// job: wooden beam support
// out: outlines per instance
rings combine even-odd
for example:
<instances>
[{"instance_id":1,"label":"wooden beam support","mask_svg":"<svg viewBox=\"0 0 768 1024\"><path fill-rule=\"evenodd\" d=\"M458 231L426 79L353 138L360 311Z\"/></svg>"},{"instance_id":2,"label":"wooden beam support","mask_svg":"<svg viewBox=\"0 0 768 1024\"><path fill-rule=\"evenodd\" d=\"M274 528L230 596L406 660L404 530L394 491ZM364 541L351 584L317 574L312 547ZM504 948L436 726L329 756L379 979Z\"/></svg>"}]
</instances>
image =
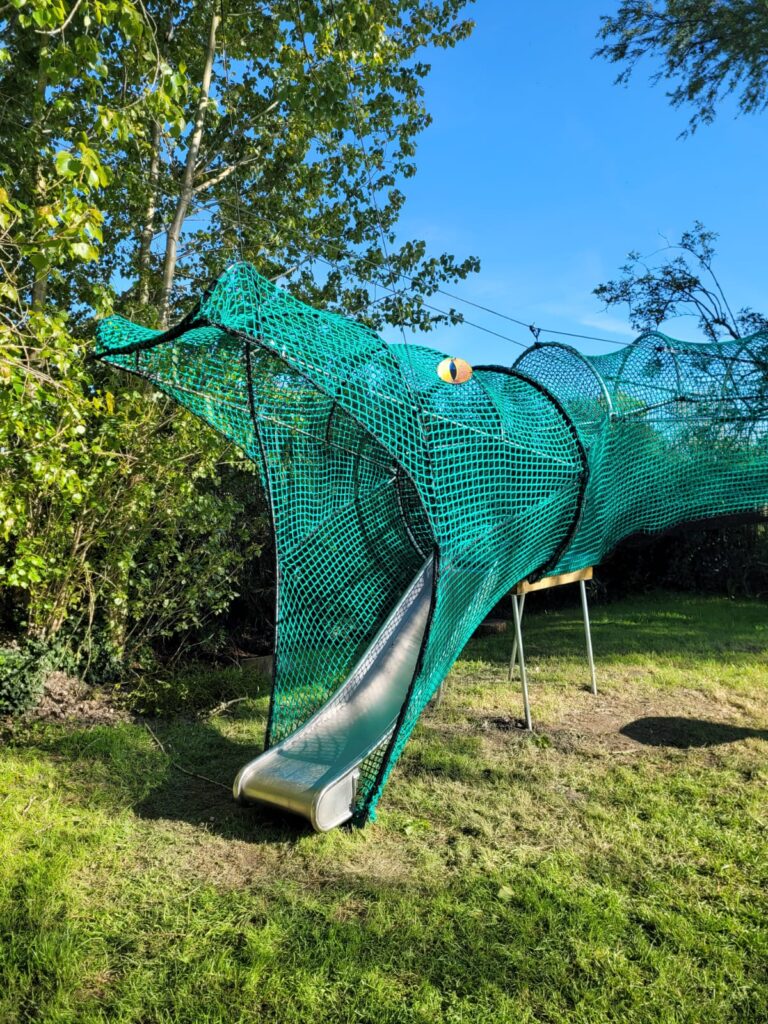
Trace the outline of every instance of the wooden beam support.
<instances>
[{"instance_id":1,"label":"wooden beam support","mask_svg":"<svg viewBox=\"0 0 768 1024\"><path fill-rule=\"evenodd\" d=\"M543 590L562 585L593 579L593 566L584 569L554 576L547 576L534 582L522 581L513 588L513 593L519 596L536 591Z\"/></svg>"}]
</instances>

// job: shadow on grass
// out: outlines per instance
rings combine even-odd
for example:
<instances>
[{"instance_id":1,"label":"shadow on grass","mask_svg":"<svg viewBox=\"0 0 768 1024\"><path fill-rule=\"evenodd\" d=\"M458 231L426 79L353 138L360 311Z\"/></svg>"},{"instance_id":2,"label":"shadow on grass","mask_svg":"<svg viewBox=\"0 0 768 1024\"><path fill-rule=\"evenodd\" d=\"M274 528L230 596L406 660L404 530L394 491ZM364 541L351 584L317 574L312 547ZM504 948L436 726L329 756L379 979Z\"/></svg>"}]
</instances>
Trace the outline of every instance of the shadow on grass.
<instances>
[{"instance_id":1,"label":"shadow on grass","mask_svg":"<svg viewBox=\"0 0 768 1024\"><path fill-rule=\"evenodd\" d=\"M295 841L311 832L310 826L302 818L257 805L244 805L237 802L232 795L232 785L239 770L262 750L260 745L232 741L207 722L178 722L152 723L152 730L162 742L172 762L162 784L153 787L146 797L134 806L135 813L141 818L153 820L183 821L225 838L255 843L282 843Z\"/></svg>"},{"instance_id":2,"label":"shadow on grass","mask_svg":"<svg viewBox=\"0 0 768 1024\"><path fill-rule=\"evenodd\" d=\"M43 725L32 729L25 738L17 737L16 746L50 757L67 777L66 784L72 794L79 793L83 802L107 807L116 814L128 809L142 819L184 822L224 838L256 843L293 843L309 833L311 827L302 819L256 806L237 804L232 794L232 784L240 768L261 751L261 743L228 738L209 722L189 719L155 720L107 725L78 726L68 723ZM259 716L254 720L254 731L259 730ZM246 712L241 716L250 724L251 720Z\"/></svg>"},{"instance_id":3,"label":"shadow on grass","mask_svg":"<svg viewBox=\"0 0 768 1024\"><path fill-rule=\"evenodd\" d=\"M721 745L749 738L768 740L768 730L737 726L708 720L673 716L663 717L648 716L634 720L621 728L620 733L637 742L645 745L683 749Z\"/></svg>"}]
</instances>

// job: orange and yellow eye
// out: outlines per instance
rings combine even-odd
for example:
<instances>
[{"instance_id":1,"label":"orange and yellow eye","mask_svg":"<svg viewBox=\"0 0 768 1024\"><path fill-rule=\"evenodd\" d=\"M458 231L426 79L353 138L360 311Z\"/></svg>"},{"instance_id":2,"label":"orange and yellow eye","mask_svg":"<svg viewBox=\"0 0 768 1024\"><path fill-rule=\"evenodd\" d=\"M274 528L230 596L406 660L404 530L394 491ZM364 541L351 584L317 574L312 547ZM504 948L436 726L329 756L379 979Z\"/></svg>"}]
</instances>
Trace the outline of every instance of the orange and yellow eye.
<instances>
[{"instance_id":1,"label":"orange and yellow eye","mask_svg":"<svg viewBox=\"0 0 768 1024\"><path fill-rule=\"evenodd\" d=\"M437 373L441 380L448 383L459 384L467 382L473 374L473 370L470 364L461 358L450 357L441 361L437 368Z\"/></svg>"}]
</instances>

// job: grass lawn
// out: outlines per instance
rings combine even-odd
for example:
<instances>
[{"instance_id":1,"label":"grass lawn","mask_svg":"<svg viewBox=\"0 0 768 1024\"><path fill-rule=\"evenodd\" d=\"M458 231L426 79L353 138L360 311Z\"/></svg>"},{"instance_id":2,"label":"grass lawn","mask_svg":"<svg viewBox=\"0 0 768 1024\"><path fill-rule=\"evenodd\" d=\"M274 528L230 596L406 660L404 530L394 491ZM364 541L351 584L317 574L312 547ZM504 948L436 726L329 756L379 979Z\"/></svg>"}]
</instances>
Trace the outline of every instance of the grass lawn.
<instances>
[{"instance_id":1,"label":"grass lawn","mask_svg":"<svg viewBox=\"0 0 768 1024\"><path fill-rule=\"evenodd\" d=\"M593 610L593 631L600 695L591 697L578 610L527 617L526 636L535 736L509 727L522 710L518 688L506 680L509 636L473 640L450 677L444 704L423 719L386 791L374 826L319 836L263 810L236 807L224 789L173 769L171 759L226 786L261 743L268 696L259 693L216 718L151 722L168 755L160 750L141 721L112 725L37 722L5 735L0 753L0 1023L205 1022L370 1022L374 1024L511 1022L768 1022L768 608L765 604L661 595Z\"/></svg>"}]
</instances>

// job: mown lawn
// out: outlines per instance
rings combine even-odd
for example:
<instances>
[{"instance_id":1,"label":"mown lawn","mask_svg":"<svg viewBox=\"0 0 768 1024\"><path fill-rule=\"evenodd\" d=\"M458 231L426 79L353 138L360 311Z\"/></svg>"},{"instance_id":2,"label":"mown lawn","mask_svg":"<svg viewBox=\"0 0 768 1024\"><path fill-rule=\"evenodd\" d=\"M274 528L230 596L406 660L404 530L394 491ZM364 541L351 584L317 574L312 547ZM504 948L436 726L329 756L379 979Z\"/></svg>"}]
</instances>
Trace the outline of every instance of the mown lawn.
<instances>
[{"instance_id":1,"label":"mown lawn","mask_svg":"<svg viewBox=\"0 0 768 1024\"><path fill-rule=\"evenodd\" d=\"M768 1022L768 680L768 608L764 604L665 596L606 606L593 612L600 694L595 700L584 688L587 678L578 611L529 617L526 631L536 735L508 727L521 710L518 690L505 679L509 637L473 640L450 678L445 701L421 725L385 794L376 825L319 836L262 811L234 806L225 790L172 768L169 758L228 787L237 769L261 742L267 698L263 693L212 720L152 721L166 756L140 722L106 726L37 723L6 734L0 756L0 1022L77 1022L265 1022L472 1022Z\"/></svg>"}]
</instances>

